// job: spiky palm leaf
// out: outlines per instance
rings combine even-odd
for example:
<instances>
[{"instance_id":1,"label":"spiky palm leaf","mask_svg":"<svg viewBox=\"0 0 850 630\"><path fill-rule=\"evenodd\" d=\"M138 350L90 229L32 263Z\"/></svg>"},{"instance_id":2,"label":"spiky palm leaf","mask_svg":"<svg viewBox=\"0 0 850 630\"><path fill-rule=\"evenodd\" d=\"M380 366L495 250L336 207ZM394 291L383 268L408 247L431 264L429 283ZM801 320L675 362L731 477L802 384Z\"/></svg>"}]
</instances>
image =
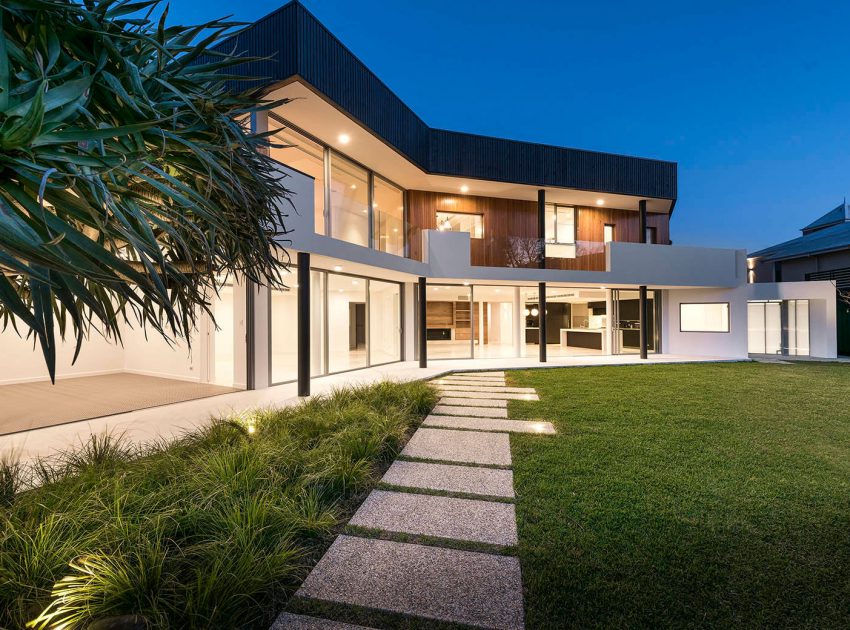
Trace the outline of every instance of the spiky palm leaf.
<instances>
[{"instance_id":1,"label":"spiky palm leaf","mask_svg":"<svg viewBox=\"0 0 850 630\"><path fill-rule=\"evenodd\" d=\"M263 151L265 136L247 132L243 123L251 113L276 105L261 101L256 93L232 94L224 85L243 58L210 49L240 25L220 20L189 27L166 25L167 8L156 21L160 0L85 0L0 0L0 313L4 329L13 326L38 337L51 379L55 375L56 338L70 332L77 341L77 354L84 339L94 332L120 341L121 322L150 327L166 337L188 338L222 276L237 272L255 283L279 285L281 267L272 238L284 230L279 201L289 195L273 160Z\"/></svg>"}]
</instances>

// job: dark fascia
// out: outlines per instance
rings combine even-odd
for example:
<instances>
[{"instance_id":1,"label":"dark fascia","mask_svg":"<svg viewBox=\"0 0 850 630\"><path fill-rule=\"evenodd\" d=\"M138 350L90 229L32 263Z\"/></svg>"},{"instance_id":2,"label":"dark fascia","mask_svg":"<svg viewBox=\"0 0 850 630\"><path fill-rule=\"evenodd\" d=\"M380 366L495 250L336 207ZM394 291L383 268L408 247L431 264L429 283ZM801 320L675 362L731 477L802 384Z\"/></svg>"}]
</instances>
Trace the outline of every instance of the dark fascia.
<instances>
[{"instance_id":1,"label":"dark fascia","mask_svg":"<svg viewBox=\"0 0 850 630\"><path fill-rule=\"evenodd\" d=\"M497 138L431 128L420 118L299 2L293 1L276 10L218 46L220 50L262 58L237 68L237 73L258 79L233 83L234 90L263 87L269 90L294 78L308 84L325 98L423 170L433 174L498 181L545 187L558 187L671 200L671 211L677 195L677 164L672 162Z\"/></svg>"}]
</instances>

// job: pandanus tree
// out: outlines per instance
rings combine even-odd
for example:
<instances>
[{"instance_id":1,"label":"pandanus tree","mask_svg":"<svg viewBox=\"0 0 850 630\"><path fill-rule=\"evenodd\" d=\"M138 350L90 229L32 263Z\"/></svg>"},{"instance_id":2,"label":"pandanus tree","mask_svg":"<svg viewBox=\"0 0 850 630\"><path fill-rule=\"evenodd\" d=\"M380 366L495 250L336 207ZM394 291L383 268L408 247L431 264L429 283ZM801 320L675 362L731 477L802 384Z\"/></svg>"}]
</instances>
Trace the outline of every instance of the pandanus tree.
<instances>
[{"instance_id":1,"label":"pandanus tree","mask_svg":"<svg viewBox=\"0 0 850 630\"><path fill-rule=\"evenodd\" d=\"M55 376L57 339L74 338L76 345L75 359L86 339L95 333L120 342L123 324L148 328L170 339L189 338L223 278L233 273L258 284L280 285L284 257L275 251L274 236L283 232L283 202L289 193L266 149L268 136L250 132L250 114L278 105L264 101L256 90L238 93L228 90L228 80L239 80L237 65L246 61L236 50L216 51L215 46L241 26L221 19L192 27L168 25L160 1L96 0L0 0L0 318L4 330L11 327L40 345L51 379Z\"/></svg>"}]
</instances>

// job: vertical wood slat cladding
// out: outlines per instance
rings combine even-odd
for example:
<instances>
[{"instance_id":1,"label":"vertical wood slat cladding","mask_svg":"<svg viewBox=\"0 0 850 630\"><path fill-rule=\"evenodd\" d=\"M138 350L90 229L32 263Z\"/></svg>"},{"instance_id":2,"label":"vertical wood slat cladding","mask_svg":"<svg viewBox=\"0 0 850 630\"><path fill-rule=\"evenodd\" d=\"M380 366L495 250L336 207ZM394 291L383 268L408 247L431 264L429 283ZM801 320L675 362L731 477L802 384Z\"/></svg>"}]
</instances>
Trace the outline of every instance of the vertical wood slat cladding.
<instances>
[{"instance_id":1,"label":"vertical wood slat cladding","mask_svg":"<svg viewBox=\"0 0 850 630\"><path fill-rule=\"evenodd\" d=\"M504 244L510 236L534 239L538 237L537 230L537 206L535 201L516 200L409 190L408 195L409 219L410 258L422 260L421 241L422 230L436 229L436 212L478 214L483 215L484 239L471 239L471 252L472 264L478 266L505 266Z\"/></svg>"},{"instance_id":2,"label":"vertical wood slat cladding","mask_svg":"<svg viewBox=\"0 0 850 630\"><path fill-rule=\"evenodd\" d=\"M436 212L483 214L484 239L471 239L471 264L477 266L507 266L504 247L508 237L538 238L537 217L537 205L535 201L516 200L408 190L410 258L422 260L421 241L422 230L436 229ZM640 242L638 212L611 208L577 207L577 257L572 259L547 258L546 268L569 270L604 271L606 265L603 244L604 225L613 224L615 241ZM657 228L657 244L669 244L669 215L661 213L648 213L647 226Z\"/></svg>"}]
</instances>

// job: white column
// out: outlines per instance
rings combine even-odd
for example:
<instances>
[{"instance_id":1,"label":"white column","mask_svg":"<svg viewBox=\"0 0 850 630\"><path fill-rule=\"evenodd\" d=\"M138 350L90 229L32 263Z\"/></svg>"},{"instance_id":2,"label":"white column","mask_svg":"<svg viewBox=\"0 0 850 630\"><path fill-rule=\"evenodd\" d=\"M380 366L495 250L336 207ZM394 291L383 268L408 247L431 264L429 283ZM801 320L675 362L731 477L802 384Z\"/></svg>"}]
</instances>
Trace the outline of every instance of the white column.
<instances>
[{"instance_id":1,"label":"white column","mask_svg":"<svg viewBox=\"0 0 850 630\"><path fill-rule=\"evenodd\" d=\"M514 324L515 356L519 358L523 356L524 352L525 336L525 328L524 305L522 302L522 293L520 287L514 287Z\"/></svg>"},{"instance_id":2,"label":"white column","mask_svg":"<svg viewBox=\"0 0 850 630\"><path fill-rule=\"evenodd\" d=\"M254 328L254 388L261 389L269 387L271 381L270 368L270 330L269 307L270 293L268 287L259 287L250 284L248 290L253 292L254 307L253 312L254 318L253 322ZM240 368L237 361L237 374L245 374L244 368Z\"/></svg>"},{"instance_id":3,"label":"white column","mask_svg":"<svg viewBox=\"0 0 850 630\"><path fill-rule=\"evenodd\" d=\"M606 319L605 342L603 352L608 355L613 354L614 342L614 314L613 291L610 289L606 289Z\"/></svg>"},{"instance_id":4,"label":"white column","mask_svg":"<svg viewBox=\"0 0 850 630\"><path fill-rule=\"evenodd\" d=\"M415 328L416 312L415 298L417 286L416 283L406 282L402 285L402 289L404 296L404 312L403 316L404 340L403 361L414 361L415 354L416 338Z\"/></svg>"}]
</instances>

